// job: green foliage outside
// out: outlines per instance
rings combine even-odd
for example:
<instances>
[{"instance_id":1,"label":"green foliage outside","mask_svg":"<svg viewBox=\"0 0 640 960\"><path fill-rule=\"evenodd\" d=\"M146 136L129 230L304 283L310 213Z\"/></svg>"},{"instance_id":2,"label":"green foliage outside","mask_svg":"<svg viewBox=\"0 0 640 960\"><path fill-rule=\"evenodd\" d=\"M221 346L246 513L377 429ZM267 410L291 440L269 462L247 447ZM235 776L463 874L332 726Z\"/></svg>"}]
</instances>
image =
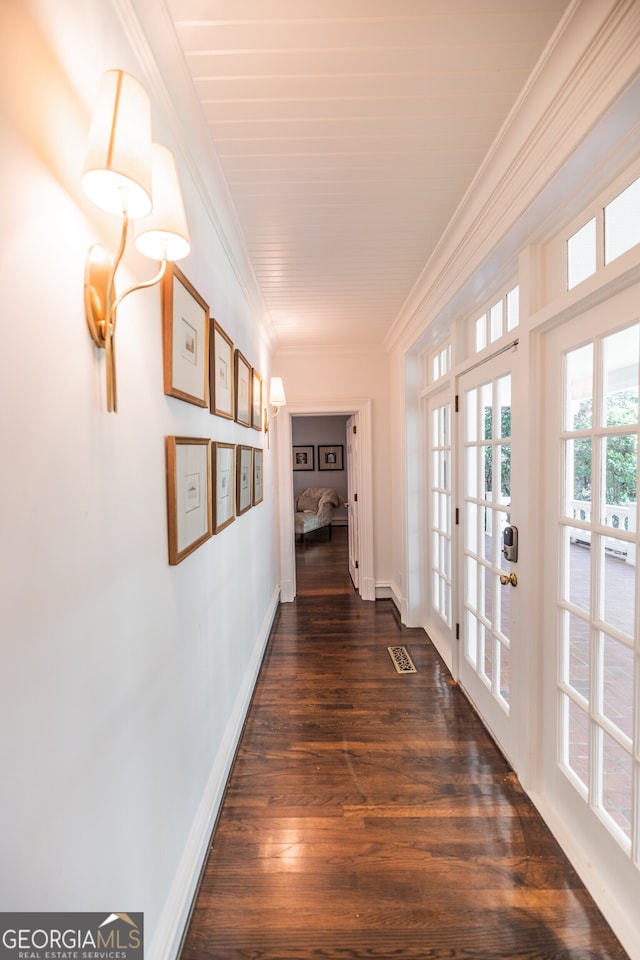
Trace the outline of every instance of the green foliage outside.
<instances>
[{"instance_id":1,"label":"green foliage outside","mask_svg":"<svg viewBox=\"0 0 640 960\"><path fill-rule=\"evenodd\" d=\"M637 499L637 433L628 435L609 437L605 440L606 460L606 503L612 505L635 503ZM592 439L574 440L574 499L588 501L592 500ZM633 391L624 391L607 397L607 426L628 425L636 426L638 421L638 393ZM591 429L593 418L592 399L583 400L575 417L573 426L575 430Z\"/></svg>"}]
</instances>

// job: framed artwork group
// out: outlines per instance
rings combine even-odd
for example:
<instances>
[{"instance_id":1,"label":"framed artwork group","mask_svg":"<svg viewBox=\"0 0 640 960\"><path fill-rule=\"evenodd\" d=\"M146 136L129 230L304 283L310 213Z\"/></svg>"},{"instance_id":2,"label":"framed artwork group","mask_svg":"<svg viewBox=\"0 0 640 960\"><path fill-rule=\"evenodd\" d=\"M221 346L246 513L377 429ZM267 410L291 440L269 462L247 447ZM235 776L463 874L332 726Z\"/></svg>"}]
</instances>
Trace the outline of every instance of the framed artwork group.
<instances>
[{"instance_id":1,"label":"framed artwork group","mask_svg":"<svg viewBox=\"0 0 640 960\"><path fill-rule=\"evenodd\" d=\"M264 449L201 438L166 436L166 470L169 555L170 566L178 564L212 536L220 533L236 519L263 500Z\"/></svg>"},{"instance_id":2,"label":"framed artwork group","mask_svg":"<svg viewBox=\"0 0 640 960\"><path fill-rule=\"evenodd\" d=\"M217 321L210 316L209 305L176 265L168 263L162 283L163 377L165 395L208 409L210 413L261 432L263 428L263 379ZM169 564L176 565L254 506L263 501L264 449L247 444L228 443L201 437L165 437Z\"/></svg>"},{"instance_id":3,"label":"framed artwork group","mask_svg":"<svg viewBox=\"0 0 640 960\"><path fill-rule=\"evenodd\" d=\"M167 265L162 284L163 357L164 394L168 395L210 410L214 415L233 420L249 428L262 431L263 379L233 342L217 320L210 317L209 305L174 263Z\"/></svg>"},{"instance_id":4,"label":"framed artwork group","mask_svg":"<svg viewBox=\"0 0 640 960\"><path fill-rule=\"evenodd\" d=\"M344 470L344 445L318 445L317 468L314 453L314 446L294 445L292 449L292 462L294 471L334 470L339 471Z\"/></svg>"}]
</instances>

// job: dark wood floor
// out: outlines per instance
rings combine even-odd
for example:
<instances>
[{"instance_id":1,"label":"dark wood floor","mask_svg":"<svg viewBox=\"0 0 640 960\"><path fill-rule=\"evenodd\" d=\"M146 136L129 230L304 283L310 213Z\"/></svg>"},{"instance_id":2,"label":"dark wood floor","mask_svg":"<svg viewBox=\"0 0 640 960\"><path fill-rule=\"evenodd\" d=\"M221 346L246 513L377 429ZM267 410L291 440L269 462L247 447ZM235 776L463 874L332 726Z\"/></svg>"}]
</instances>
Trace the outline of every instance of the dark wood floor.
<instances>
[{"instance_id":1,"label":"dark wood floor","mask_svg":"<svg viewBox=\"0 0 640 960\"><path fill-rule=\"evenodd\" d=\"M363 602L352 588L346 590L343 567L333 594L330 568L347 562L342 534L318 544L320 561L305 593L279 609L216 829L182 953L183 960L307 960L311 958L418 958L432 960L620 960L627 957L548 831L422 631L402 627L391 601ZM406 645L418 673L397 675L386 646ZM305 555L303 582L310 569L310 542L296 551Z\"/></svg>"}]
</instances>

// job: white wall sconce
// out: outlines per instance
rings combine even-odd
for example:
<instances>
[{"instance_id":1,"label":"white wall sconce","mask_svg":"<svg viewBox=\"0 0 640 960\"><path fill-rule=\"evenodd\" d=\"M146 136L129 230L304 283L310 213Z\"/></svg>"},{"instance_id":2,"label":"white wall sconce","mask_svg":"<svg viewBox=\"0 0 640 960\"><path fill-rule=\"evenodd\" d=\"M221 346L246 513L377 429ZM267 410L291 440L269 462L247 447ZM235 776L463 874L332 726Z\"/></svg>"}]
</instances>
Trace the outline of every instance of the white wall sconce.
<instances>
[{"instance_id":1,"label":"white wall sconce","mask_svg":"<svg viewBox=\"0 0 640 960\"><path fill-rule=\"evenodd\" d=\"M102 75L97 103L92 119L82 181L83 190L100 208L122 218L122 231L118 249L114 257L98 243L89 249L85 267L84 297L86 318L90 333L97 346L105 351L107 411L117 413L117 394L115 356L115 337L117 310L124 298L134 291L155 285L164 275L167 262L181 259L190 252L190 238L174 158L167 148L151 141L151 114L149 98L139 81L122 70L109 70ZM151 279L133 286L119 295L115 292L115 276L124 253L130 219L136 221L136 247L145 256L161 261L160 271Z\"/></svg>"},{"instance_id":2,"label":"white wall sconce","mask_svg":"<svg viewBox=\"0 0 640 960\"><path fill-rule=\"evenodd\" d=\"M265 409L265 432L267 436L267 448L269 448L269 428L271 423L277 416L281 407L286 405L286 399L282 377L272 377L270 381L269 402L270 406L276 409L270 418L267 409Z\"/></svg>"}]
</instances>

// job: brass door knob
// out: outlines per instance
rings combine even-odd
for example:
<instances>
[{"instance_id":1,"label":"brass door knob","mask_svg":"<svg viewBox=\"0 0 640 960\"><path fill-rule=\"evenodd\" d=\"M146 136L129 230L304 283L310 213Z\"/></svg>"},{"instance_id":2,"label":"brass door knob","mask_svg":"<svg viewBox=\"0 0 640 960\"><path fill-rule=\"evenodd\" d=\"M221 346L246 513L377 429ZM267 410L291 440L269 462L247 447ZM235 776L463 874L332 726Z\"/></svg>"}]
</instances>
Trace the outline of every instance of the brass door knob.
<instances>
[{"instance_id":1,"label":"brass door knob","mask_svg":"<svg viewBox=\"0 0 640 960\"><path fill-rule=\"evenodd\" d=\"M517 575L513 572L508 575L500 575L500 581L502 585L512 584L513 588L517 586Z\"/></svg>"}]
</instances>

